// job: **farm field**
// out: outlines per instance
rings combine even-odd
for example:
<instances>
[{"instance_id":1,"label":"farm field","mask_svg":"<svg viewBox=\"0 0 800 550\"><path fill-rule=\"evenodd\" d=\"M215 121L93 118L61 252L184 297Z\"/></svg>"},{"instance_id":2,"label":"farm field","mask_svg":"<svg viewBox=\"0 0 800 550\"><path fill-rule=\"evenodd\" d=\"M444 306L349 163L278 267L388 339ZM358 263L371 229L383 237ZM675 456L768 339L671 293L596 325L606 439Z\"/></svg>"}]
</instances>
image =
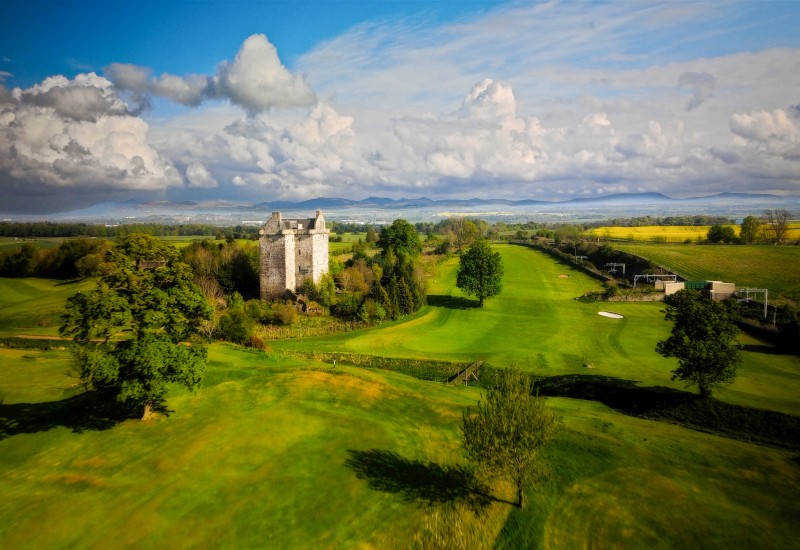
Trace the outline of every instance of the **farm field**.
<instances>
[{"instance_id":1,"label":"farm field","mask_svg":"<svg viewBox=\"0 0 800 550\"><path fill-rule=\"evenodd\" d=\"M704 246L614 243L614 248L641 256L670 269L688 279L695 280L721 280L735 283L740 287L769 288L770 300L776 299L781 296L800 302L800 247L794 246L748 245L702 245Z\"/></svg>"},{"instance_id":2,"label":"farm field","mask_svg":"<svg viewBox=\"0 0 800 550\"><path fill-rule=\"evenodd\" d=\"M435 531L449 530L443 510L428 504L465 494L454 490L464 481L458 431L462 411L480 398L480 389L426 382L395 373L329 364L282 354L282 350L310 352L323 350L449 360L484 358L497 367L513 363L536 374L589 374L630 380L644 386L684 387L668 380L673 364L652 350L669 329L658 304L585 304L572 299L600 283L536 251L510 245L499 245L506 269L503 293L478 310L454 287L457 259L440 264L428 307L403 321L334 337L274 342L269 353L211 344L205 386L196 394L177 389L168 396L169 416L146 422L128 420L117 423L81 413L72 358L68 351L0 350L0 541L12 548L73 548L130 546L406 548ZM568 549L591 546L638 548L753 547L791 548L800 535L800 468L796 454L624 415L594 401L549 397L548 402L563 419L563 428L548 451L553 475L528 492L528 506L523 511L496 500L487 504L480 519L463 511L465 530L479 529L487 547ZM800 375L797 357L777 354L762 342L743 335L747 350L736 383L715 395L728 402L800 414ZM8 335L28 330L27 316L38 307L57 313L67 296L91 282L60 285L57 281L0 279L0 326ZM512 499L514 490L500 482L491 488L496 499ZM596 315L601 308L624 313L625 319L615 320Z\"/></svg>"},{"instance_id":3,"label":"farm field","mask_svg":"<svg viewBox=\"0 0 800 550\"><path fill-rule=\"evenodd\" d=\"M35 246L38 248L54 248L61 244L64 241L69 239L65 238L22 238L0 237L0 253L8 253L15 252L21 248L23 244L30 244Z\"/></svg>"},{"instance_id":4,"label":"farm field","mask_svg":"<svg viewBox=\"0 0 800 550\"><path fill-rule=\"evenodd\" d=\"M73 548L135 546L406 548L425 535L434 515L424 503L459 479L454 466L461 462L457 431L462 409L479 399L478 389L425 382L388 372L318 364L213 344L205 386L197 395L176 390L169 398L170 417L147 422L130 420L101 429L85 426L75 414L45 424L36 422L36 412L59 410L50 388L35 396L40 379L29 381L27 417L8 398L0 407L5 432L0 432L0 540L12 548ZM669 424L626 417L594 402L551 398L550 402L565 424L548 452L554 472L540 487L529 492L529 504L523 511L496 501L486 507L480 521L464 511L466 527L483 525L485 539L501 548L571 548L589 545L634 548L717 547L791 547L800 535L798 489L800 470L791 453L695 432ZM67 387L71 383L55 360L49 368L52 384ZM29 379L25 364L2 367L22 385ZM511 498L512 491L501 484L492 489L496 498ZM433 521L434 532L448 528ZM57 356L66 352L32 352Z\"/></svg>"},{"instance_id":5,"label":"farm field","mask_svg":"<svg viewBox=\"0 0 800 550\"><path fill-rule=\"evenodd\" d=\"M705 239L710 226L639 226L633 227L611 226L603 226L589 229L585 234L596 237L616 240L639 241L652 241L656 240L666 243L683 243L687 240L696 241ZM800 223L790 223L787 233L787 240L800 240ZM738 237L740 230L739 224L728 224L727 226L733 228Z\"/></svg>"}]
</instances>

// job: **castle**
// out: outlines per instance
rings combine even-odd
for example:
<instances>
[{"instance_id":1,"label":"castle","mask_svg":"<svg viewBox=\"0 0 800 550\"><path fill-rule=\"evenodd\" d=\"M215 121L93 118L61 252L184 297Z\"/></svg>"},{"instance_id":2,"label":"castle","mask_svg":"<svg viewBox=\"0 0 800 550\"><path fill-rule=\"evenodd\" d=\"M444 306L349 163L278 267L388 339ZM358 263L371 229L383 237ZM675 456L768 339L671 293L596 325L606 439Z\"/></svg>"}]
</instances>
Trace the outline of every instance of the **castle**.
<instances>
[{"instance_id":1,"label":"castle","mask_svg":"<svg viewBox=\"0 0 800 550\"><path fill-rule=\"evenodd\" d=\"M305 281L310 279L318 283L322 275L328 272L328 254L329 232L326 228L324 218L321 211L317 209L315 218L299 219L283 219L280 212L273 212L271 217L259 231L260 269L260 292L262 300L280 299L287 290L294 292L302 288Z\"/></svg>"}]
</instances>

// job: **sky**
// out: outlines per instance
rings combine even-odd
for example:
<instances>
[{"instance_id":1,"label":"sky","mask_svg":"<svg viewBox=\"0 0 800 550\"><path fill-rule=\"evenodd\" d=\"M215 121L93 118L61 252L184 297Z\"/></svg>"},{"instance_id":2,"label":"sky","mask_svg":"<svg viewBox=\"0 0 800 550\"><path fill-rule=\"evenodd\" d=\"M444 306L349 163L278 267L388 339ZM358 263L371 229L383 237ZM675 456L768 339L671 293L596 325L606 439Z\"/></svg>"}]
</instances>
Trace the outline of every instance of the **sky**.
<instances>
[{"instance_id":1,"label":"sky","mask_svg":"<svg viewBox=\"0 0 800 550\"><path fill-rule=\"evenodd\" d=\"M800 1L700 2L689 1L539 2L456 1L173 1L0 1L0 211L13 214L63 212L109 201L221 201L240 203L332 197L560 199L656 191L677 198L735 191L800 196Z\"/></svg>"}]
</instances>

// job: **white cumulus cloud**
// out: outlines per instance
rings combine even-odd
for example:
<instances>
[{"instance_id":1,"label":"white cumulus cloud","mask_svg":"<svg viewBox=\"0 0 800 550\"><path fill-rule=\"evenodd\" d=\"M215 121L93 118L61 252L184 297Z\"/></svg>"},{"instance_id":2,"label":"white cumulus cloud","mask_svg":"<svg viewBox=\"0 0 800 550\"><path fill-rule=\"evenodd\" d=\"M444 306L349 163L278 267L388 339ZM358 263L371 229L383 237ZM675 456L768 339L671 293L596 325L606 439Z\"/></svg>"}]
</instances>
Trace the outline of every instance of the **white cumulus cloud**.
<instances>
[{"instance_id":1,"label":"white cumulus cloud","mask_svg":"<svg viewBox=\"0 0 800 550\"><path fill-rule=\"evenodd\" d=\"M19 208L35 209L48 203L47 195L54 191L70 189L85 193L94 190L104 192L124 190L141 191L156 191L182 184L182 179L169 160L164 159L147 141L149 125L140 118L130 115L126 106L115 94L110 81L91 73L78 75L71 80L61 76L50 78L28 89L15 88L0 106L0 195L6 201L26 203ZM29 196L42 195L41 203L27 204ZM51 200L58 206L64 206L55 195ZM74 200L86 200L75 195Z\"/></svg>"},{"instance_id":2,"label":"white cumulus cloud","mask_svg":"<svg viewBox=\"0 0 800 550\"><path fill-rule=\"evenodd\" d=\"M214 76L194 75L183 77L166 73L156 77L152 76L152 69L124 63L114 63L105 68L105 73L120 90L133 93L137 97L153 94L187 106L196 106L209 99L226 99L253 115L275 108L311 106L316 97L302 76L294 75L280 62L276 49L263 34L254 34L244 41L233 61L224 61L220 63Z\"/></svg>"}]
</instances>

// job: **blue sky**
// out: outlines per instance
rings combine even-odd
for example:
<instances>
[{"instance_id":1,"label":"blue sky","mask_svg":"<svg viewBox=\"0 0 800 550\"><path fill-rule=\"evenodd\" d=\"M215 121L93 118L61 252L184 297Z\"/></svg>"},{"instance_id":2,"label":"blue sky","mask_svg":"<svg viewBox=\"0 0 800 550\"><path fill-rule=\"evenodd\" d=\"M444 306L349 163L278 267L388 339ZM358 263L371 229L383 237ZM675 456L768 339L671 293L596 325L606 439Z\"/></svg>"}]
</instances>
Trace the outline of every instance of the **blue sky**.
<instances>
[{"instance_id":1,"label":"blue sky","mask_svg":"<svg viewBox=\"0 0 800 550\"><path fill-rule=\"evenodd\" d=\"M9 213L71 209L102 201L127 199L260 201L328 196L363 197L370 196L491 197L558 199L623 192L656 191L678 197L737 191L800 194L800 2L345 2L171 1L134 2L3 2L0 38L0 202Z\"/></svg>"}]
</instances>

